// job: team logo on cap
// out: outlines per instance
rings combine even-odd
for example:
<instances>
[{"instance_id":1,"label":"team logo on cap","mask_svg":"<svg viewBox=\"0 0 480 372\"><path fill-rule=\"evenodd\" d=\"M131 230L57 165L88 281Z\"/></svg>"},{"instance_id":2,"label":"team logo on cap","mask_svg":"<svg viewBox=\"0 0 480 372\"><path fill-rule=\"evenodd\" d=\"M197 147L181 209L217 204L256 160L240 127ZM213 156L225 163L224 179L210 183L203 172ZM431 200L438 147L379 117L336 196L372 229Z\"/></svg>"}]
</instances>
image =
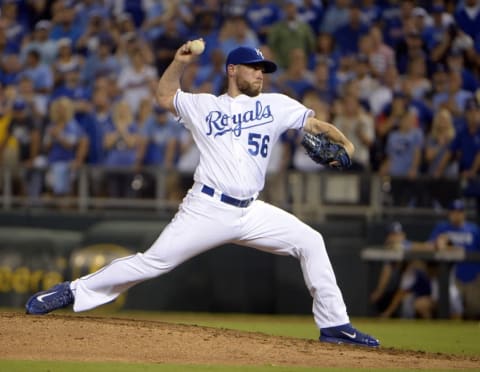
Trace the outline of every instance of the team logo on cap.
<instances>
[{"instance_id":1,"label":"team logo on cap","mask_svg":"<svg viewBox=\"0 0 480 372\"><path fill-rule=\"evenodd\" d=\"M257 48L255 48L255 53L256 51L257 55L263 59L264 59L264 57L261 51Z\"/></svg>"}]
</instances>

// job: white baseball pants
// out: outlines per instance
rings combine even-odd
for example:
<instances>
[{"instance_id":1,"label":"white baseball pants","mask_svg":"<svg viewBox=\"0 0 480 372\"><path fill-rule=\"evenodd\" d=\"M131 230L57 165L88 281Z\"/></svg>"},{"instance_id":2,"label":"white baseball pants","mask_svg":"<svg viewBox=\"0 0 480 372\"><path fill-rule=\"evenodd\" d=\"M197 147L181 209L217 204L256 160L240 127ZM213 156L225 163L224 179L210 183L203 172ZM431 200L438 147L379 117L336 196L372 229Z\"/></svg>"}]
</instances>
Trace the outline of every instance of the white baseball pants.
<instances>
[{"instance_id":1,"label":"white baseball pants","mask_svg":"<svg viewBox=\"0 0 480 372\"><path fill-rule=\"evenodd\" d=\"M210 196L200 192L200 184L195 184L184 199L176 215L153 244L147 251L115 260L100 270L72 282L71 286L75 296L74 311L78 312L88 310L109 302L137 283L165 274L186 260L210 249L226 243L233 243L280 255L290 255L299 259L306 284L313 298L313 315L318 328L336 326L349 322L349 317L328 256L322 235L289 213L267 203L257 200L246 208L235 207L220 201L216 196Z\"/></svg>"}]
</instances>

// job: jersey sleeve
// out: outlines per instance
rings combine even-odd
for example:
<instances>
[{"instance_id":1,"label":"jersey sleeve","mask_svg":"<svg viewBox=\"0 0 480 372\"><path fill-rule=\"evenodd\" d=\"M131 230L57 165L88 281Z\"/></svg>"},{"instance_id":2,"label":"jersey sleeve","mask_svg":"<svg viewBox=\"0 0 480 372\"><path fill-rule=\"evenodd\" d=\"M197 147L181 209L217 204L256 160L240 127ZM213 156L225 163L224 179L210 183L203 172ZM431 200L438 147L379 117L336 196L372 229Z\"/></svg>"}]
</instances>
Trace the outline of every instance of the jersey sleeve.
<instances>
[{"instance_id":1,"label":"jersey sleeve","mask_svg":"<svg viewBox=\"0 0 480 372\"><path fill-rule=\"evenodd\" d=\"M200 103L200 96L207 96L205 95L195 94L184 92L179 89L175 94L173 103L174 103L175 110L178 116L178 122L183 124L185 127L190 129L194 124L196 122L202 122L198 120L201 114L199 108L203 107L204 103Z\"/></svg>"},{"instance_id":2,"label":"jersey sleeve","mask_svg":"<svg viewBox=\"0 0 480 372\"><path fill-rule=\"evenodd\" d=\"M282 126L279 131L283 133L283 132L289 129L293 129L302 130L305 124L308 117L314 116L314 111L306 107L302 104L295 100L285 95L279 94L273 99L280 101L281 107L281 113L282 119L285 118L285 120L280 120Z\"/></svg>"}]
</instances>

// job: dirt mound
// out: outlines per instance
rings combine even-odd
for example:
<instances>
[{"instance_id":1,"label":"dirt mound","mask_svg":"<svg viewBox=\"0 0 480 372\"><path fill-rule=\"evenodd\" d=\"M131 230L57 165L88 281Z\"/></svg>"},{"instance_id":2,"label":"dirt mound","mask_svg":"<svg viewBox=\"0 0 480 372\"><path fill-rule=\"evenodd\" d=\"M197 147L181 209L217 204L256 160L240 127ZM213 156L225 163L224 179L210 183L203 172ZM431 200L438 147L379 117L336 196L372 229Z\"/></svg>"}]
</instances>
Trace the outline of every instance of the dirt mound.
<instances>
[{"instance_id":1,"label":"dirt mound","mask_svg":"<svg viewBox=\"0 0 480 372\"><path fill-rule=\"evenodd\" d=\"M321 367L406 368L426 369L465 368L478 368L480 360L476 358L381 348L377 350L355 347L324 344L317 341L206 327L168 323L156 321L134 320L114 318L55 315L39 316L29 316L17 313L0 313L0 358L5 359L84 361L111 361L157 363L243 365L264 365Z\"/></svg>"}]
</instances>

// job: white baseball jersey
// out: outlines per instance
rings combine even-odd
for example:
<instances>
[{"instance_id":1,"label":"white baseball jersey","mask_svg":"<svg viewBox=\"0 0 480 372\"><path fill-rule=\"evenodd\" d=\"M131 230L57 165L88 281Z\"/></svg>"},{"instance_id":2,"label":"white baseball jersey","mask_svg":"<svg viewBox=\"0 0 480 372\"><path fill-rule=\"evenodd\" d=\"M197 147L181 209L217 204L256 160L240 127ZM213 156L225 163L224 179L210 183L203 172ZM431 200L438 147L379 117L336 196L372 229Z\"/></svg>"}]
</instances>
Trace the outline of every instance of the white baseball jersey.
<instances>
[{"instance_id":1,"label":"white baseball jersey","mask_svg":"<svg viewBox=\"0 0 480 372\"><path fill-rule=\"evenodd\" d=\"M174 102L176 110L185 126L190 129L201 154L200 161L194 176L195 181L212 187L234 197L244 199L256 195L263 189L266 171L272 148L282 133L288 129L301 129L307 117L313 115L313 111L294 100L284 95L275 93L266 93L252 98L242 94L234 98L225 94L219 97L209 94L196 94L186 93L178 90Z\"/></svg>"},{"instance_id":2,"label":"white baseball jersey","mask_svg":"<svg viewBox=\"0 0 480 372\"><path fill-rule=\"evenodd\" d=\"M256 97L239 96L234 98L227 95L217 97L207 94L191 94L178 91L174 99L174 105L185 126L191 131L200 153L200 161L194 176L195 182L184 199L177 214L147 251L116 260L102 269L72 282L71 287L75 296L74 311L84 311L109 302L137 283L165 274L186 260L210 249L229 242L280 255L291 255L299 260L307 287L313 298L313 313L318 328L337 326L348 323L349 319L344 302L332 269L321 234L288 212L259 200L252 201L263 187L266 170L272 147L282 132L290 128L301 129L309 115L314 113L297 102L281 94L261 94Z\"/></svg>"}]
</instances>

